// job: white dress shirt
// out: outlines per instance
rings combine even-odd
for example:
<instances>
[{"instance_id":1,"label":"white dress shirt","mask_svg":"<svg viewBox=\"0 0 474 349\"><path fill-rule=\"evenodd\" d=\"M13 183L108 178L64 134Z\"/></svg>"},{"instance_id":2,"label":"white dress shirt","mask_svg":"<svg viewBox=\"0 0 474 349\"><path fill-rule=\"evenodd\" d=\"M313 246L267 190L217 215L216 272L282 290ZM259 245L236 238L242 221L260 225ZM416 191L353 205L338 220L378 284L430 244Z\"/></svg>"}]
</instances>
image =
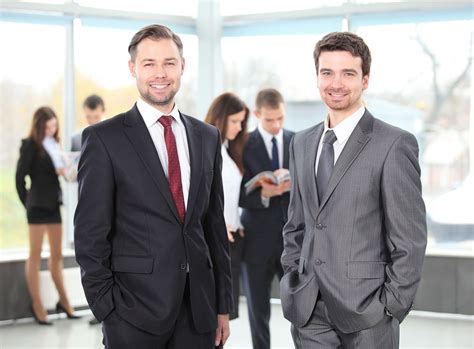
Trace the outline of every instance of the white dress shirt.
<instances>
[{"instance_id":1,"label":"white dress shirt","mask_svg":"<svg viewBox=\"0 0 474 349\"><path fill-rule=\"evenodd\" d=\"M261 125L259 122L258 126L258 130L263 139L270 160L271 158L272 160L272 149L273 147L272 138L275 137L277 144L279 159L278 158L279 164L279 168L283 168L283 129L282 129L275 135L273 135L265 130Z\"/></svg>"},{"instance_id":2,"label":"white dress shirt","mask_svg":"<svg viewBox=\"0 0 474 349\"><path fill-rule=\"evenodd\" d=\"M242 179L242 175L237 165L230 156L227 150L228 144L227 140L223 143L221 151L223 163L222 164L222 177L224 193L224 215L226 224L230 226L233 231L235 231L241 227L239 203L240 187Z\"/></svg>"},{"instance_id":3,"label":"white dress shirt","mask_svg":"<svg viewBox=\"0 0 474 349\"><path fill-rule=\"evenodd\" d=\"M61 149L60 145L56 140L54 137L45 137L42 142L42 144L44 148L50 157L52 161L55 168L56 169L63 167L64 167L64 163L63 159L61 155Z\"/></svg>"},{"instance_id":4,"label":"white dress shirt","mask_svg":"<svg viewBox=\"0 0 474 349\"><path fill-rule=\"evenodd\" d=\"M141 99L140 97L137 101L137 107L147 127L156 149L166 176L168 179L168 157L164 134L164 128L158 120L164 114ZM188 200L190 183L190 158L186 130L176 105L175 104L171 113L167 114L173 116L172 126L172 130L175 136L178 155L180 165L183 194L186 209Z\"/></svg>"},{"instance_id":5,"label":"white dress shirt","mask_svg":"<svg viewBox=\"0 0 474 349\"><path fill-rule=\"evenodd\" d=\"M322 144L326 131L333 130L337 138L333 145L334 151L334 165L342 152L347 141L350 136L358 123L364 114L365 113L365 109L364 105L360 105L362 106L354 113L342 121L334 128L329 128L329 114L326 118L324 122L324 130L319 143L317 154L315 169L315 173L317 174L318 165L320 156L322 149Z\"/></svg>"}]
</instances>

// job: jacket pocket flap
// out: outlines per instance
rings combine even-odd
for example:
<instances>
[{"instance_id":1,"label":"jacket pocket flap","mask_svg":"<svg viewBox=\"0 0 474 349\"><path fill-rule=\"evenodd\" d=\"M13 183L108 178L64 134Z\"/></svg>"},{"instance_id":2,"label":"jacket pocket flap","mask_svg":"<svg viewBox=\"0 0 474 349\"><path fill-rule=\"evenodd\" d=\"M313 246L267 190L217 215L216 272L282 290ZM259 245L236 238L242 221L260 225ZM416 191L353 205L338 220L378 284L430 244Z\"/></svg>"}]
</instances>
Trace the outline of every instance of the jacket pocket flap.
<instances>
[{"instance_id":1,"label":"jacket pocket flap","mask_svg":"<svg viewBox=\"0 0 474 349\"><path fill-rule=\"evenodd\" d=\"M136 273L147 274L151 273L153 269L154 258L150 257L145 257L123 256L113 256L112 259L112 264L111 269L117 272Z\"/></svg>"},{"instance_id":2,"label":"jacket pocket flap","mask_svg":"<svg viewBox=\"0 0 474 349\"><path fill-rule=\"evenodd\" d=\"M353 261L348 263L348 278L353 279L363 279L384 278L385 276L385 267L387 263L380 261L369 261L359 262Z\"/></svg>"}]
</instances>

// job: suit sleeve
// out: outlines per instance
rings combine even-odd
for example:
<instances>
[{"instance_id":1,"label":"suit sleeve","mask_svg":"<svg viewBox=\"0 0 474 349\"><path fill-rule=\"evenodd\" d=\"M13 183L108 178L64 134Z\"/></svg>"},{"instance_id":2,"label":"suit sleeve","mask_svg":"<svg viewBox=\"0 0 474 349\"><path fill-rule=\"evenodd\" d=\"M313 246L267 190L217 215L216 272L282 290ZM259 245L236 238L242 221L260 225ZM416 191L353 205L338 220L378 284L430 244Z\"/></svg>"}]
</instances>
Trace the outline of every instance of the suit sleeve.
<instances>
[{"instance_id":1,"label":"suit sleeve","mask_svg":"<svg viewBox=\"0 0 474 349\"><path fill-rule=\"evenodd\" d=\"M290 153L290 172L292 180L292 185L290 193L290 198L288 210L288 220L283 229L283 238L284 248L281 260L282 266L286 274L287 273L298 268L301 251L305 230L304 210L298 181L297 168L294 155L295 146L293 138L290 144L289 155Z\"/></svg>"},{"instance_id":2,"label":"suit sleeve","mask_svg":"<svg viewBox=\"0 0 474 349\"><path fill-rule=\"evenodd\" d=\"M74 219L74 230L76 259L81 268L82 282L87 300L91 309L97 320L102 321L113 310L114 306L112 295L112 289L114 282L110 264L111 245L109 240L113 225L115 184L112 164L105 147L96 131L92 128L87 128L83 134L83 146L78 168L79 197Z\"/></svg>"},{"instance_id":3,"label":"suit sleeve","mask_svg":"<svg viewBox=\"0 0 474 349\"><path fill-rule=\"evenodd\" d=\"M217 305L217 314L229 314L232 310L233 305L232 298L232 283L230 261L229 245L223 210L224 206L224 198L222 180L222 167L221 138L219 133L216 129L216 149L214 163L214 172L209 201L209 206L204 221L204 231L207 243L208 244L212 260L216 287Z\"/></svg>"},{"instance_id":4,"label":"suit sleeve","mask_svg":"<svg viewBox=\"0 0 474 349\"><path fill-rule=\"evenodd\" d=\"M262 202L261 191L261 187L256 189L247 195L245 188L245 184L256 175L259 173L253 173L253 172L249 163L250 151L248 147L246 146L243 153L243 160L244 172L241 184L239 202L239 206L246 209L265 209L269 206L264 206Z\"/></svg>"},{"instance_id":5,"label":"suit sleeve","mask_svg":"<svg viewBox=\"0 0 474 349\"><path fill-rule=\"evenodd\" d=\"M26 203L28 192L26 188L25 176L30 175L33 161L34 155L36 151L35 146L33 141L27 140L23 140L20 149L20 156L17 163L16 173L15 175L16 187L18 195L22 204L26 207Z\"/></svg>"},{"instance_id":6,"label":"suit sleeve","mask_svg":"<svg viewBox=\"0 0 474 349\"><path fill-rule=\"evenodd\" d=\"M384 211L385 228L389 246L391 250L391 261L386 270L387 276L382 295L386 308L395 317L401 322L411 309L418 285L420 281L427 239L426 218L425 206L422 197L420 174L420 170L418 162L418 143L413 135L405 133L396 140L388 154L384 164L381 183L382 189L382 199Z\"/></svg>"}]
</instances>

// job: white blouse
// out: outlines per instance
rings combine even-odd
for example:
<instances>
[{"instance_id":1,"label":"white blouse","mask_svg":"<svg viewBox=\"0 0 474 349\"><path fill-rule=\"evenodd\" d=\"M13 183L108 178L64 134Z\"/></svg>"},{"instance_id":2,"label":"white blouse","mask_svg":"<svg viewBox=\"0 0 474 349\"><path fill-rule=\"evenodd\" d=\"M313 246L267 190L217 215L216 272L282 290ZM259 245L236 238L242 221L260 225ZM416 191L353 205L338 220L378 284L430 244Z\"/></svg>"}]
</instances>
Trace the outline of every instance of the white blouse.
<instances>
[{"instance_id":1,"label":"white blouse","mask_svg":"<svg viewBox=\"0 0 474 349\"><path fill-rule=\"evenodd\" d=\"M235 231L241 227L239 201L240 191L240 187L242 179L242 175L237 165L227 152L227 142L223 143L221 150L223 160L222 171L222 177L224 193L224 217L227 225L232 227L232 230Z\"/></svg>"},{"instance_id":2,"label":"white blouse","mask_svg":"<svg viewBox=\"0 0 474 349\"><path fill-rule=\"evenodd\" d=\"M59 143L52 137L45 137L43 140L42 144L45 149L49 155L54 165L55 169L59 168L64 167L64 162L61 153L61 147Z\"/></svg>"}]
</instances>

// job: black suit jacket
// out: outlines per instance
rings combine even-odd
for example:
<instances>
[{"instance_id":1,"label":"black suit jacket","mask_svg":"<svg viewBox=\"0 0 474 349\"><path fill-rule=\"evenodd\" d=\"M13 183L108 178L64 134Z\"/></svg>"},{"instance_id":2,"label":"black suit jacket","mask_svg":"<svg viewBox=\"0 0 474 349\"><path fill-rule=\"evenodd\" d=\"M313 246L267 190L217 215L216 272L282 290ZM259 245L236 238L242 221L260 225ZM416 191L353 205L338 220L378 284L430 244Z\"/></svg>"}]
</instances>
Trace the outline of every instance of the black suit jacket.
<instances>
[{"instance_id":1,"label":"black suit jacket","mask_svg":"<svg viewBox=\"0 0 474 349\"><path fill-rule=\"evenodd\" d=\"M85 129L82 138L82 152L78 168L79 198L75 216L75 241L76 257L82 271L82 282L89 305L96 318L101 321L115 310L123 319L140 328L155 334L161 334L171 329L178 315L185 287L188 267L191 305L194 323L199 333L215 330L217 314L230 313L232 306L231 277L227 235L223 213L223 194L221 172L222 163L220 134L216 128L181 113L186 130L190 154L191 180L185 223L181 223L158 155L148 130L135 105L130 111Z\"/></svg>"},{"instance_id":2,"label":"black suit jacket","mask_svg":"<svg viewBox=\"0 0 474 349\"><path fill-rule=\"evenodd\" d=\"M51 158L45 150L39 151L34 142L30 137L22 140L20 151L20 156L17 163L16 176L16 186L17 192L22 203L27 208L35 207L40 208L53 209L62 203L62 195L59 180ZM26 189L25 176L29 176L31 180L31 185L29 190Z\"/></svg>"},{"instance_id":3,"label":"black suit jacket","mask_svg":"<svg viewBox=\"0 0 474 349\"><path fill-rule=\"evenodd\" d=\"M273 257L280 258L283 248L282 230L287 218L287 213L289 201L289 192L280 196L271 198L269 207L265 208L262 204L261 199L261 189L259 188L246 196L244 184L260 172L271 170L271 162L262 137L257 129L250 133L243 153L244 173L242 181L239 206L243 208L241 220L246 232L246 238L244 252L244 260L249 262L258 263L264 262ZM283 167L289 169L289 145L294 133L287 130L283 130Z\"/></svg>"}]
</instances>

